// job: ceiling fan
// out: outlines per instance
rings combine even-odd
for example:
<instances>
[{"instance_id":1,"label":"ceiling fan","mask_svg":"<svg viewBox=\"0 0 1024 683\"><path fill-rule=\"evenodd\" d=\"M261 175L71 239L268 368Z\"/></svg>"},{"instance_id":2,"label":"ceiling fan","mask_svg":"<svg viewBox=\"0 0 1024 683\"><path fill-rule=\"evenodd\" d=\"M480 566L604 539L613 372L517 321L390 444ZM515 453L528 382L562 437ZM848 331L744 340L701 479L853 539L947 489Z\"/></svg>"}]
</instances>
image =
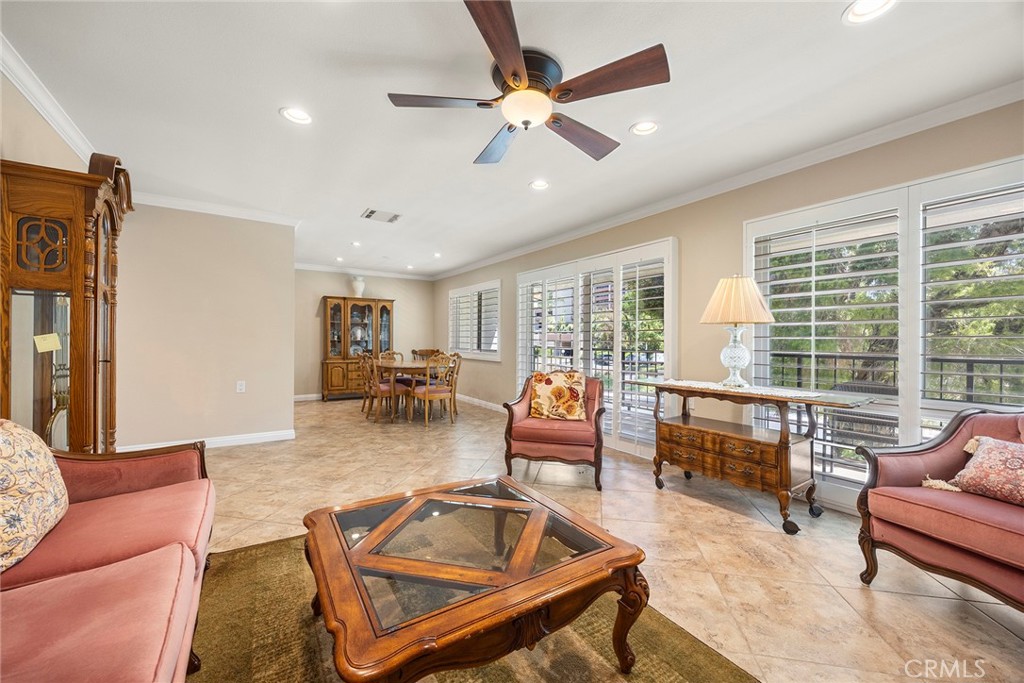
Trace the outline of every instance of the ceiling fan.
<instances>
[{"instance_id":1,"label":"ceiling fan","mask_svg":"<svg viewBox=\"0 0 1024 683\"><path fill-rule=\"evenodd\" d=\"M668 82L670 77L664 45L656 45L563 82L561 67L553 57L541 51L521 48L510 0L463 0L495 60L491 70L492 80L502 94L492 100L388 93L389 100L397 107L470 108L491 109L500 106L507 122L473 162L478 164L499 162L518 133L543 122L545 126L596 160L602 159L619 145L617 141L553 109L552 103L568 103L591 97Z\"/></svg>"}]
</instances>

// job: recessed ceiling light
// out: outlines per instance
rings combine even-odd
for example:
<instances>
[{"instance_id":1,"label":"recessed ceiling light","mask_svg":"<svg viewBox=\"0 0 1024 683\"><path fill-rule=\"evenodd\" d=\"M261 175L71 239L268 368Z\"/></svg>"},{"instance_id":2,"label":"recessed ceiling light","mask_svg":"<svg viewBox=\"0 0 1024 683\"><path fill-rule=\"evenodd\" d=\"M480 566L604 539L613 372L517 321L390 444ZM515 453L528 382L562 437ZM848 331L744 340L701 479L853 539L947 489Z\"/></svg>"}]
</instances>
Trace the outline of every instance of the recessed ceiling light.
<instances>
[{"instance_id":1,"label":"recessed ceiling light","mask_svg":"<svg viewBox=\"0 0 1024 683\"><path fill-rule=\"evenodd\" d=\"M412 265L407 265L406 268L411 270L412 269L415 267Z\"/></svg>"},{"instance_id":2,"label":"recessed ceiling light","mask_svg":"<svg viewBox=\"0 0 1024 683\"><path fill-rule=\"evenodd\" d=\"M343 257L339 257L341 256L337 257L336 256L336 261L341 262L344 260Z\"/></svg>"},{"instance_id":3,"label":"recessed ceiling light","mask_svg":"<svg viewBox=\"0 0 1024 683\"><path fill-rule=\"evenodd\" d=\"M356 241L354 241L350 244L355 247L361 247L360 242Z\"/></svg>"},{"instance_id":4,"label":"recessed ceiling light","mask_svg":"<svg viewBox=\"0 0 1024 683\"><path fill-rule=\"evenodd\" d=\"M635 135L642 136L649 135L658 130L658 126L655 122L649 121L641 121L633 124L628 130Z\"/></svg>"},{"instance_id":5,"label":"recessed ceiling light","mask_svg":"<svg viewBox=\"0 0 1024 683\"><path fill-rule=\"evenodd\" d=\"M888 11L896 4L896 0L854 0L844 11L842 17L843 24L852 25L857 25L865 23L875 19Z\"/></svg>"},{"instance_id":6,"label":"recessed ceiling light","mask_svg":"<svg viewBox=\"0 0 1024 683\"><path fill-rule=\"evenodd\" d=\"M441 258L441 253L437 252L435 253L434 254L434 258Z\"/></svg>"},{"instance_id":7,"label":"recessed ceiling light","mask_svg":"<svg viewBox=\"0 0 1024 683\"><path fill-rule=\"evenodd\" d=\"M543 190L549 188L549 183L542 179L537 179L528 184L532 189L539 190Z\"/></svg>"},{"instance_id":8,"label":"recessed ceiling light","mask_svg":"<svg viewBox=\"0 0 1024 683\"><path fill-rule=\"evenodd\" d=\"M307 125L311 123L312 119L310 115L304 111L300 109L292 107L286 107L279 110L279 113L288 120L294 123L302 125Z\"/></svg>"}]
</instances>

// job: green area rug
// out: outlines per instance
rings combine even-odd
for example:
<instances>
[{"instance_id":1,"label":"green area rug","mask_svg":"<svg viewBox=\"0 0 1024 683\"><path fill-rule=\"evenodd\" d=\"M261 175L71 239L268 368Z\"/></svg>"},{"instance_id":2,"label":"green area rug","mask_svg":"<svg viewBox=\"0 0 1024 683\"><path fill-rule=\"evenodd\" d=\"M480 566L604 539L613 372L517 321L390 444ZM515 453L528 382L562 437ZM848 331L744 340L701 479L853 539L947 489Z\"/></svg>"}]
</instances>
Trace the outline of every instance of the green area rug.
<instances>
[{"instance_id":1,"label":"green area rug","mask_svg":"<svg viewBox=\"0 0 1024 683\"><path fill-rule=\"evenodd\" d=\"M211 566L204 580L194 650L202 659L202 670L188 677L189 683L261 682L266 683L338 683L332 659L333 640L324 627L322 617L314 617L309 605L316 586L303 554L302 536L211 555ZM614 592L600 598L572 624L542 640L533 651L521 650L491 664L478 668L439 673L422 680L443 683L541 682L578 683L625 681L636 683L690 683L748 682L757 680L649 606L629 633L629 641L638 659L631 674L623 676L618 670L610 636L617 608Z\"/></svg>"}]
</instances>

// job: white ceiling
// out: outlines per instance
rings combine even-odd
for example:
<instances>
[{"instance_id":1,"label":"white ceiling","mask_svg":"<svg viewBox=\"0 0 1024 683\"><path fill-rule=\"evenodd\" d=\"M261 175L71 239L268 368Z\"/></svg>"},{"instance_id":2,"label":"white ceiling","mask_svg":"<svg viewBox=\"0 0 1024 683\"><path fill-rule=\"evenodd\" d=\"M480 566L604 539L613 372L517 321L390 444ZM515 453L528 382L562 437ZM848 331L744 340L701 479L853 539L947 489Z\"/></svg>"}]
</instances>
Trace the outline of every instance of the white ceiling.
<instances>
[{"instance_id":1,"label":"white ceiling","mask_svg":"<svg viewBox=\"0 0 1024 683\"><path fill-rule=\"evenodd\" d=\"M503 123L499 111L394 108L387 92L491 98L498 94L490 79L491 56L462 2L287 2L171 3L3 2L0 31L97 151L119 155L132 174L134 191L151 202L213 204L235 213L259 212L296 217L295 263L338 270L436 277L572 234L578 234L678 202L679 198L769 166L913 117L922 125L942 121L922 115L969 98L979 110L1024 97L1024 2L917 2L905 0L874 24L850 28L839 21L845 2L513 2L522 45L553 53L569 78L657 43L665 44L673 78L670 83L555 107L623 143L598 163L543 127L521 133L498 166L471 163ZM277 115L283 106L301 106L315 118L311 126L299 127ZM402 218L393 226L359 218L366 207L400 213ZM656 135L640 138L627 133L632 122L649 119L661 125ZM540 193L527 186L535 177L549 180L551 188Z\"/></svg>"}]
</instances>

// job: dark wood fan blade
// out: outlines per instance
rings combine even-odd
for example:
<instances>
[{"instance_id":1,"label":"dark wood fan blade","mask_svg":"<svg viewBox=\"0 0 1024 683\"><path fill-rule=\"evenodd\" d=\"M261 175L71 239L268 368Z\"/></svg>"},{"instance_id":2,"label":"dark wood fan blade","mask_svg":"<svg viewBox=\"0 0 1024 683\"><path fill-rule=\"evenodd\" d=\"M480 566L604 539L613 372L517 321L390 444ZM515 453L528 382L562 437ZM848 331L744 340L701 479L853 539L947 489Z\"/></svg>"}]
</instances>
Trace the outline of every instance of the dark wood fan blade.
<instances>
[{"instance_id":1,"label":"dark wood fan blade","mask_svg":"<svg viewBox=\"0 0 1024 683\"><path fill-rule=\"evenodd\" d=\"M527 88L528 83L527 72L510 0L465 0L465 4L485 41L506 82L515 89Z\"/></svg>"},{"instance_id":2,"label":"dark wood fan blade","mask_svg":"<svg viewBox=\"0 0 1024 683\"><path fill-rule=\"evenodd\" d=\"M664 46L659 44L646 49L561 83L553 88L550 94L553 100L560 103L572 102L596 96L668 82L670 78L669 68Z\"/></svg>"},{"instance_id":3,"label":"dark wood fan blade","mask_svg":"<svg viewBox=\"0 0 1024 683\"><path fill-rule=\"evenodd\" d=\"M619 146L619 142L583 124L560 113L556 113L549 118L545 125L557 134L596 160L600 160Z\"/></svg>"},{"instance_id":4,"label":"dark wood fan blade","mask_svg":"<svg viewBox=\"0 0 1024 683\"><path fill-rule=\"evenodd\" d=\"M396 107L424 107L447 108L469 108L492 109L499 103L501 98L490 100L446 97L389 93L388 98Z\"/></svg>"},{"instance_id":5,"label":"dark wood fan blade","mask_svg":"<svg viewBox=\"0 0 1024 683\"><path fill-rule=\"evenodd\" d=\"M499 131L478 156L474 161L475 164L486 164L500 162L512 141L516 136L520 129L512 124L506 124Z\"/></svg>"}]
</instances>

